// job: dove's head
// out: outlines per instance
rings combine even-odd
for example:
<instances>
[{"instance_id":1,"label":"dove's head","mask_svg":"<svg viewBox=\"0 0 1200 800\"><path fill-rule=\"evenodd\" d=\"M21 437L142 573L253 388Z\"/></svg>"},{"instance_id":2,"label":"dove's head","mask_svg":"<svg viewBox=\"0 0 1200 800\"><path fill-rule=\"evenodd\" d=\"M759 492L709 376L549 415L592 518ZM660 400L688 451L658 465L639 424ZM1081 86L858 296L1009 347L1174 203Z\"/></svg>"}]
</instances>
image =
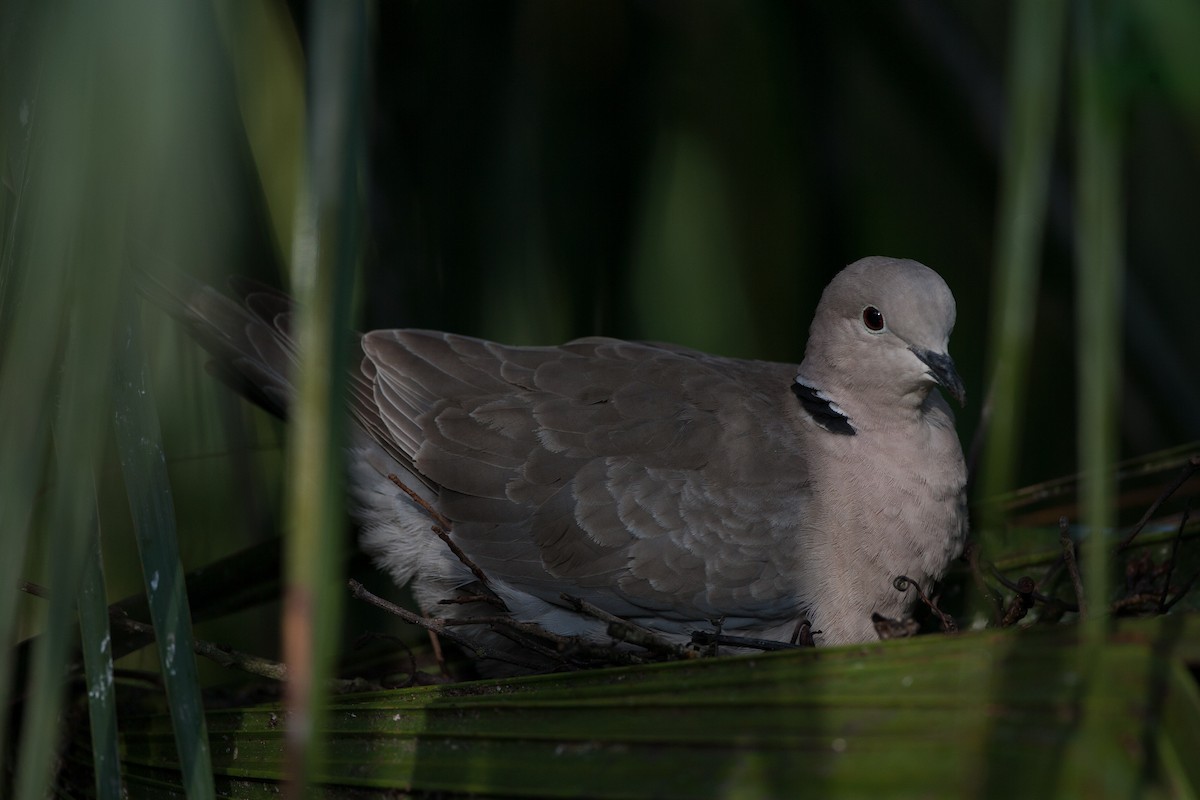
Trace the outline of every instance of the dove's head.
<instances>
[{"instance_id":1,"label":"dove's head","mask_svg":"<svg viewBox=\"0 0 1200 800\"><path fill-rule=\"evenodd\" d=\"M949 288L937 273L916 261L870 256L851 264L835 276L823 293L811 327L800 376L843 405L875 405L912 399L915 404L922 404L934 385L940 385L961 403L965 403L965 389L946 348L956 317L955 301Z\"/></svg>"}]
</instances>

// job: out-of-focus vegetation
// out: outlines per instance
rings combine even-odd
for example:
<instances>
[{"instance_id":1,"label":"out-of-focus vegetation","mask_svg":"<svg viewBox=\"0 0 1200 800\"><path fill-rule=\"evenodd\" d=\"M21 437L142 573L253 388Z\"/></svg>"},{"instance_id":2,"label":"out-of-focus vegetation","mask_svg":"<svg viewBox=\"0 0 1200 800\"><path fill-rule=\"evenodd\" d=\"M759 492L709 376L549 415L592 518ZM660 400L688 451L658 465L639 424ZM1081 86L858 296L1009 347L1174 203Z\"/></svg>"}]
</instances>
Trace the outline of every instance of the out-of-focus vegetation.
<instances>
[{"instance_id":1,"label":"out-of-focus vegetation","mask_svg":"<svg viewBox=\"0 0 1200 800\"><path fill-rule=\"evenodd\" d=\"M958 325L950 346L971 397L958 426L969 450L994 375L1020 389L997 392L997 440L1012 446L986 485L990 494L1075 473L1094 455L1093 519L1113 519L1103 490L1108 459L1141 456L1200 439L1200 353L1192 327L1199 287L1200 199L1200 9L1178 0L1104 2L644 3L408 2L369 6L364 151L351 191L363 213L358 327L429 326L519 343L549 343L589 334L668 340L732 355L798 362L818 292L841 266L871 253L917 258L942 273L958 298ZM130 267L166 275L178 269L218 284L230 273L292 286L290 268L308 265L301 188L314 186L313 171L349 156L314 148L333 103L316 101L323 3L283 0L93 4L10 0L0 8L0 548L0 696L19 702L0 736L19 796L37 798L52 772L57 731L83 730L84 685L106 703L103 614L82 615L88 674L65 685L56 677L77 660L76 594L96 612L100 547L108 602L160 589L163 562L193 570L255 543L267 542L229 581L192 598L200 637L276 658L280 606L239 600L278 595L283 429L205 376L197 349L159 310L137 305ZM143 686L183 629L163 632L164 648L117 654L118 684ZM168 531L133 531L145 503L173 506L179 556L137 546ZM360 632L398 628L351 605L333 650L347 655ZM153 449L160 438L169 491L130 467L133 444ZM1113 404L1094 407L1095 429L1078 427L1083 364ZM146 375L150 406L113 391L118 359ZM199 681L208 688L237 678L202 661ZM23 579L48 587L49 600L18 594ZM1006 339L1003 313L1028 333ZM201 766L202 735L183 744ZM100 769L99 792L120 776Z\"/></svg>"}]
</instances>

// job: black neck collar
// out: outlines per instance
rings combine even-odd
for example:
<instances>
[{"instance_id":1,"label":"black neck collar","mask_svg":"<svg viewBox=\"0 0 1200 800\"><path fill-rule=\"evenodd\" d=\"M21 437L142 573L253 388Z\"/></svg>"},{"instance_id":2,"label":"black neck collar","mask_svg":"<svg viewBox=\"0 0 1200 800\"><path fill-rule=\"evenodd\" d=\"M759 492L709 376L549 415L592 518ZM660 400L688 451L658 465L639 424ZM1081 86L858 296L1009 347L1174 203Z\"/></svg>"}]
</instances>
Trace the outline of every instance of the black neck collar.
<instances>
[{"instance_id":1,"label":"black neck collar","mask_svg":"<svg viewBox=\"0 0 1200 800\"><path fill-rule=\"evenodd\" d=\"M850 422L849 418L841 408L816 387L805 382L798 376L790 387L803 408L820 427L832 433L840 435L855 435L856 431Z\"/></svg>"}]
</instances>

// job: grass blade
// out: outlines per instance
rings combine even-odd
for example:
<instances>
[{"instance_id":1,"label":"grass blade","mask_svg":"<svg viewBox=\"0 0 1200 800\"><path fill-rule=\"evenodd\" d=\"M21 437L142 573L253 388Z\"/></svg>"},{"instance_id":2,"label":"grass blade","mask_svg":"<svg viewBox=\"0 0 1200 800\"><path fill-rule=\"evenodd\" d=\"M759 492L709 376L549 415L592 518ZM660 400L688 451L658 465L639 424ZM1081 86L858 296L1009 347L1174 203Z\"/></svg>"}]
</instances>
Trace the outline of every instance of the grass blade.
<instances>
[{"instance_id":1,"label":"grass blade","mask_svg":"<svg viewBox=\"0 0 1200 800\"><path fill-rule=\"evenodd\" d=\"M1104 0L1088 0L1076 4L1078 136L1076 159L1076 288L1078 389L1077 458L1079 463L1081 520L1089 534L1083 545L1085 612L1081 612L1084 636L1075 659L1084 682L1081 718L1074 748L1063 764L1061 779L1073 784L1085 797L1107 792L1133 796L1137 787L1131 777L1112 767L1121 745L1112 739L1113 724L1100 713L1105 696L1121 683L1108 652L1102 648L1108 624L1110 534L1116 525L1115 476L1122 328L1120 304L1124 240L1121 200L1122 101L1118 68L1121 62L1120 38L1124 6Z\"/></svg>"},{"instance_id":2,"label":"grass blade","mask_svg":"<svg viewBox=\"0 0 1200 800\"><path fill-rule=\"evenodd\" d=\"M89 542L81 578L77 602L80 622L81 642L86 679L96 792L98 800L119 800L121 796L121 779L116 702L113 680L113 652L108 613L100 538L100 528L96 526Z\"/></svg>"},{"instance_id":3,"label":"grass blade","mask_svg":"<svg viewBox=\"0 0 1200 800\"><path fill-rule=\"evenodd\" d=\"M0 379L0 451L0 546L4 547L5 558L0 560L0 582L9 587L19 585L30 535L35 499L44 470L47 450L47 421L54 381L52 368L58 346L59 284L65 264L61 259L46 259L34 276L27 270L19 289L15 316L4 329ZM13 647L17 633L18 592L14 591L0 592L0 697L11 698L13 674ZM0 752L7 752L6 741L7 715L0 715Z\"/></svg>"},{"instance_id":4,"label":"grass blade","mask_svg":"<svg viewBox=\"0 0 1200 800\"><path fill-rule=\"evenodd\" d=\"M363 120L367 48L367 4L317 0L312 5L309 129L308 190L299 205L292 262L297 296L302 305L297 320L300 358L290 434L289 519L286 564L287 586L284 604L284 651L288 669L287 700L289 712L288 753L293 796L301 797L308 776L322 763L321 743L313 734L321 726L322 693L334 661L343 590L338 573L344 524L341 482L345 417L344 390L352 286L359 257L361 212L359 180L365 156Z\"/></svg>"},{"instance_id":5,"label":"grass blade","mask_svg":"<svg viewBox=\"0 0 1200 800\"><path fill-rule=\"evenodd\" d=\"M175 517L156 410L148 387L138 318L130 302L122 321L124 335L118 350L113 391L116 443L126 484L150 610L181 763L189 798L202 798L214 796L208 740L193 651L190 612L176 536Z\"/></svg>"},{"instance_id":6,"label":"grass blade","mask_svg":"<svg viewBox=\"0 0 1200 800\"><path fill-rule=\"evenodd\" d=\"M90 480L93 454L99 452L106 409L104 385L108 382L116 282L111 280L104 267L111 266L112 240L105 241L104 232L81 224L80 240L93 244L96 268L83 275L77 260L69 262L79 294L66 294L69 324L54 431L59 444L56 455L52 500L46 533L49 543L45 555L51 590L46 625L33 650L31 676L22 729L22 743L15 794L21 798L43 798L59 734L58 720L62 702L64 669L75 638L76 592L88 545L88 535L94 528L94 497Z\"/></svg>"},{"instance_id":7,"label":"grass blade","mask_svg":"<svg viewBox=\"0 0 1200 800\"><path fill-rule=\"evenodd\" d=\"M1031 350L1039 271L1039 256L1046 216L1049 168L1053 151L1056 116L1060 90L1066 4L1057 0L1024 0L1016 4L1009 67L1009 110L1001 188L990 344L991 361L995 366L991 389L991 417L987 434L980 498L994 497L1013 488L1029 358ZM984 531L996 528L997 518L982 520Z\"/></svg>"},{"instance_id":8,"label":"grass blade","mask_svg":"<svg viewBox=\"0 0 1200 800\"><path fill-rule=\"evenodd\" d=\"M1122 330L1120 304L1124 241L1121 199L1121 162L1122 110L1117 69L1120 54L1114 41L1122 14L1119 7L1107 2L1087 2L1079 5L1078 24L1079 41L1077 70L1079 117L1076 196L1078 201L1076 278L1079 382L1078 387L1078 452L1082 521L1092 534L1084 549L1084 564L1087 574L1086 590L1093 608L1092 619L1084 621L1093 637L1100 637L1105 623L1101 615L1108 598L1107 532L1115 528L1115 471Z\"/></svg>"}]
</instances>

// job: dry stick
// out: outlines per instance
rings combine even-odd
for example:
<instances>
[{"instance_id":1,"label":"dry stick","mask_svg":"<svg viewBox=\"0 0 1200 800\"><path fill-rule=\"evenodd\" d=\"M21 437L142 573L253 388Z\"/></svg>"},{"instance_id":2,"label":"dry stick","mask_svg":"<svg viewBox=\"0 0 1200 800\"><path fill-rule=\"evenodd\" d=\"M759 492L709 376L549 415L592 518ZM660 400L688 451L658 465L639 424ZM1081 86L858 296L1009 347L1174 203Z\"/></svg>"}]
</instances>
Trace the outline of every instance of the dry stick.
<instances>
[{"instance_id":1,"label":"dry stick","mask_svg":"<svg viewBox=\"0 0 1200 800\"><path fill-rule=\"evenodd\" d=\"M442 515L412 489L407 486L394 474L389 473L387 477L404 492L437 523L432 527L433 532L446 544L459 561L467 567L484 586L490 587L489 579L483 571L450 538L449 532L452 528L451 522Z\"/></svg>"},{"instance_id":2,"label":"dry stick","mask_svg":"<svg viewBox=\"0 0 1200 800\"><path fill-rule=\"evenodd\" d=\"M607 623L609 636L673 658L693 658L696 654L683 646L672 643L653 631L616 616L582 599L563 592L560 597L572 606L577 612L601 621Z\"/></svg>"},{"instance_id":3,"label":"dry stick","mask_svg":"<svg viewBox=\"0 0 1200 800\"><path fill-rule=\"evenodd\" d=\"M541 642L502 623L498 622L489 626L493 633L503 637L517 645L553 662L557 662L562 666L573 667L559 650Z\"/></svg>"},{"instance_id":4,"label":"dry stick","mask_svg":"<svg viewBox=\"0 0 1200 800\"><path fill-rule=\"evenodd\" d=\"M1057 578L1060 568L1067 566L1079 604L1074 608L1054 598L1048 597L1036 591L1026 594L1042 603L1060 603L1065 610L1078 612L1081 616L1086 615L1087 609L1075 555L1075 549L1069 537L1067 517L1060 517L1060 541L1062 545L1062 552L1042 578L1042 586L1049 586ZM1166 500L1170 498L1200 467L1200 456L1191 456L1174 480L1168 485L1114 549L1115 554L1126 549L1140 533ZM1180 599L1179 593L1167 604L1166 599L1170 586L1169 577L1163 588L1158 613L1164 613ZM971 560L972 572L981 591L987 595L986 586L978 569L977 554L973 550L969 553ZM1187 511L1175 538L1169 569L1173 569L1175 557L1188 515ZM1014 603L1005 615L1005 620L1018 619L1025 615L1015 606L1023 601L1019 598L1014 598ZM1112 608L1114 612L1138 603L1142 598L1138 596L1117 601ZM1021 594L1019 587L1004 577L992 565L991 572L1005 586ZM1188 581L1188 587L1199 578L1199 574Z\"/></svg>"},{"instance_id":5,"label":"dry stick","mask_svg":"<svg viewBox=\"0 0 1200 800\"><path fill-rule=\"evenodd\" d=\"M579 637L556 634L533 623L522 622L505 616L483 616L464 618L442 618L428 619L415 614L375 595L353 579L349 583L353 596L390 612L434 634L441 634L481 659L489 658L544 672L547 664L525 659L500 651L490 650L453 630L460 627L485 625L491 627L495 633L518 643L568 667L573 666L561 651L575 650L590 658L608 663L645 663L631 654L589 642ZM558 650L542 644L537 640L552 643Z\"/></svg>"},{"instance_id":6,"label":"dry stick","mask_svg":"<svg viewBox=\"0 0 1200 800\"><path fill-rule=\"evenodd\" d=\"M1056 597L1048 596L1036 590L1027 593L1038 602L1048 605L1060 607L1065 611L1074 613L1078 612L1078 605L1066 602ZM1017 593L1025 593L1025 586L1020 582L1013 582L992 565L991 569L993 577L1006 588Z\"/></svg>"},{"instance_id":7,"label":"dry stick","mask_svg":"<svg viewBox=\"0 0 1200 800\"><path fill-rule=\"evenodd\" d=\"M1137 523L1117 546L1117 553L1127 548L1165 501L1171 497L1190 477L1200 469L1200 456L1191 456L1176 478L1151 505Z\"/></svg>"},{"instance_id":8,"label":"dry stick","mask_svg":"<svg viewBox=\"0 0 1200 800\"><path fill-rule=\"evenodd\" d=\"M520 621L507 616L473 616L460 618L452 617L437 620L443 625L451 628L482 625L493 626L501 626L525 635L546 640L557 644L570 645L575 643L577 637L573 637L555 633L536 624Z\"/></svg>"},{"instance_id":9,"label":"dry stick","mask_svg":"<svg viewBox=\"0 0 1200 800\"><path fill-rule=\"evenodd\" d=\"M227 669L234 669L275 681L286 681L288 668L282 663L227 648L202 639L194 638L192 650L195 654L208 659ZM152 640L156 638L156 632L153 626L130 617L122 610L109 608L110 625L125 632L146 637ZM339 693L378 690L382 688L378 684L360 679L332 679L329 685L332 690ZM48 598L51 593L44 587L27 581L22 584L22 590L37 597Z\"/></svg>"},{"instance_id":10,"label":"dry stick","mask_svg":"<svg viewBox=\"0 0 1200 800\"><path fill-rule=\"evenodd\" d=\"M449 520L440 513L417 493L402 482L396 474L388 473L387 478L403 491L437 524L445 529L450 529L452 526Z\"/></svg>"},{"instance_id":11,"label":"dry stick","mask_svg":"<svg viewBox=\"0 0 1200 800\"><path fill-rule=\"evenodd\" d=\"M552 632L532 623L521 622L506 616L450 618L441 621L448 626L489 625L497 634L505 635L505 630L522 638L522 643L526 642L528 638L541 639L553 644L560 650L552 652L554 657L567 666L571 666L564 656L564 652L574 650L587 657L607 663L645 663L646 660L626 651L619 650L610 645L601 645L578 636L568 636Z\"/></svg>"},{"instance_id":12,"label":"dry stick","mask_svg":"<svg viewBox=\"0 0 1200 800\"><path fill-rule=\"evenodd\" d=\"M1147 523L1166 500L1175 493L1200 466L1200 457L1191 457L1171 484L1166 487L1162 493L1147 510L1122 541L1115 547L1114 552L1119 553L1123 551L1144 528ZM1041 586L1051 586L1058 576L1059 571L1066 565L1065 555L1061 553L1048 569L1041 581Z\"/></svg>"},{"instance_id":13,"label":"dry stick","mask_svg":"<svg viewBox=\"0 0 1200 800\"><path fill-rule=\"evenodd\" d=\"M776 651L802 648L804 645L780 641L715 633L707 631L693 631L691 637L693 643L702 646L715 646L719 645L766 651Z\"/></svg>"},{"instance_id":14,"label":"dry stick","mask_svg":"<svg viewBox=\"0 0 1200 800\"><path fill-rule=\"evenodd\" d=\"M1086 619L1088 615L1088 609L1080 574L1076 560L1074 543L1070 535L1068 518L1062 515L1059 520L1060 540L1063 552L1063 557L1069 574L1071 578L1078 605L1078 613L1081 619Z\"/></svg>"},{"instance_id":15,"label":"dry stick","mask_svg":"<svg viewBox=\"0 0 1200 800\"><path fill-rule=\"evenodd\" d=\"M904 575L899 575L893 581L893 585L896 590L904 592L911 586L917 593L919 598L939 619L943 632L950 633L957 631L957 625L951 616L939 608L937 604L926 595L916 581Z\"/></svg>"},{"instance_id":16,"label":"dry stick","mask_svg":"<svg viewBox=\"0 0 1200 800\"><path fill-rule=\"evenodd\" d=\"M1168 612L1172 607L1188 593L1200 577L1200 571L1190 577L1176 594L1164 607L1164 613Z\"/></svg>"},{"instance_id":17,"label":"dry stick","mask_svg":"<svg viewBox=\"0 0 1200 800\"><path fill-rule=\"evenodd\" d=\"M428 636L433 654L441 675L445 678L450 678L451 676L445 657L438 634L433 631L428 631Z\"/></svg>"},{"instance_id":18,"label":"dry stick","mask_svg":"<svg viewBox=\"0 0 1200 800\"><path fill-rule=\"evenodd\" d=\"M1171 554L1167 563L1167 567L1162 590L1158 605L1159 613L1164 613L1167 608L1167 599L1170 589L1170 584L1183 533L1190 516L1191 499L1189 498L1186 504L1173 542Z\"/></svg>"},{"instance_id":19,"label":"dry stick","mask_svg":"<svg viewBox=\"0 0 1200 800\"><path fill-rule=\"evenodd\" d=\"M449 639L473 654L478 659L492 659L535 670L542 669L544 665L503 652L490 650L449 628L445 619L428 619L407 610L370 592L359 581L351 579L348 584L354 598L367 602L393 614L410 623Z\"/></svg>"},{"instance_id":20,"label":"dry stick","mask_svg":"<svg viewBox=\"0 0 1200 800\"><path fill-rule=\"evenodd\" d=\"M1174 597L1159 610L1160 592L1148 592L1126 596L1113 602L1110 609L1113 614L1124 611L1131 608L1143 613L1153 608L1155 613L1164 614L1168 612L1178 600L1189 591L1193 583L1200 577L1200 572L1190 578Z\"/></svg>"},{"instance_id":21,"label":"dry stick","mask_svg":"<svg viewBox=\"0 0 1200 800\"><path fill-rule=\"evenodd\" d=\"M478 603L486 603L507 610L499 599L492 595L473 594L471 595L458 595L454 597L444 598L438 601L438 605L468 605Z\"/></svg>"},{"instance_id":22,"label":"dry stick","mask_svg":"<svg viewBox=\"0 0 1200 800\"><path fill-rule=\"evenodd\" d=\"M978 540L974 539L968 543L967 557L973 580L979 593L991 604L993 622L999 624L1002 618L1003 606L1002 598L993 594L985 576L980 561L980 548ZM995 567L991 565L992 572L996 572Z\"/></svg>"},{"instance_id":23,"label":"dry stick","mask_svg":"<svg viewBox=\"0 0 1200 800\"><path fill-rule=\"evenodd\" d=\"M1033 579L1024 575L1016 584L1017 588L1012 601L1001 623L1001 627L1009 627L1024 618L1035 603L1034 593L1037 587Z\"/></svg>"}]
</instances>

